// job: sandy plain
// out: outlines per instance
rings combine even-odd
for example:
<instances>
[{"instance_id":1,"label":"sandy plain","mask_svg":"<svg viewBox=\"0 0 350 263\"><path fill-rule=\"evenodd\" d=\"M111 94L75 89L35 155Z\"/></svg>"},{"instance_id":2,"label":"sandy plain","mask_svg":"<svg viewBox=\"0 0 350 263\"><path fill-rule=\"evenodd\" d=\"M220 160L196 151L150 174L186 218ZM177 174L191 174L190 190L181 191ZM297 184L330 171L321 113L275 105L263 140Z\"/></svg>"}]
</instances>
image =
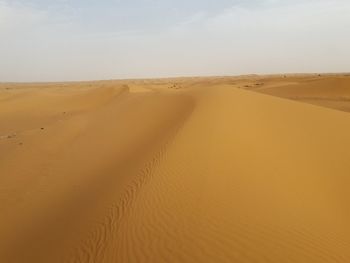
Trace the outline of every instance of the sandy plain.
<instances>
[{"instance_id":1,"label":"sandy plain","mask_svg":"<svg viewBox=\"0 0 350 263\"><path fill-rule=\"evenodd\" d=\"M129 80L62 83L0 83L0 263L76 262L222 262L311 263L350 262L350 191L350 76L346 74L295 74L287 75Z\"/></svg>"}]
</instances>

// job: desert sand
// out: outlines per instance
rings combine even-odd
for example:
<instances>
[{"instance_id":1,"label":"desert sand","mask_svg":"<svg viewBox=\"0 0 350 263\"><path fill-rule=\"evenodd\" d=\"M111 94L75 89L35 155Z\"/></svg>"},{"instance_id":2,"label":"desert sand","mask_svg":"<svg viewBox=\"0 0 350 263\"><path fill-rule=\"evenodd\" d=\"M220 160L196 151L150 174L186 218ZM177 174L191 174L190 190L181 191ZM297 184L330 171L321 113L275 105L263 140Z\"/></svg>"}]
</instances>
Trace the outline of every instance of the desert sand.
<instances>
[{"instance_id":1,"label":"desert sand","mask_svg":"<svg viewBox=\"0 0 350 263\"><path fill-rule=\"evenodd\" d=\"M133 262L220 262L313 263L350 262L350 191L350 76L346 74L287 75L158 79L60 83L0 84L0 263L78 262L86 263Z\"/></svg>"}]
</instances>

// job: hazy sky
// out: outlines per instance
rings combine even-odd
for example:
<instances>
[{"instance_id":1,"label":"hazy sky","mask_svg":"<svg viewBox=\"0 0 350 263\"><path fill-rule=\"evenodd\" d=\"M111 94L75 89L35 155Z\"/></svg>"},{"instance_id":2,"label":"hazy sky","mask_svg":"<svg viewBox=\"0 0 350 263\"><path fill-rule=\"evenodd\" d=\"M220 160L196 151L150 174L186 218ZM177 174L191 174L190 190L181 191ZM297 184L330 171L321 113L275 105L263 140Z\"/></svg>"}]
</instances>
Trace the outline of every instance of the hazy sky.
<instances>
[{"instance_id":1,"label":"hazy sky","mask_svg":"<svg viewBox=\"0 0 350 263\"><path fill-rule=\"evenodd\" d=\"M350 71L350 0L153 0L0 0L0 81L39 81L72 80L203 75L230 75L254 73L310 72L341 72Z\"/></svg>"}]
</instances>

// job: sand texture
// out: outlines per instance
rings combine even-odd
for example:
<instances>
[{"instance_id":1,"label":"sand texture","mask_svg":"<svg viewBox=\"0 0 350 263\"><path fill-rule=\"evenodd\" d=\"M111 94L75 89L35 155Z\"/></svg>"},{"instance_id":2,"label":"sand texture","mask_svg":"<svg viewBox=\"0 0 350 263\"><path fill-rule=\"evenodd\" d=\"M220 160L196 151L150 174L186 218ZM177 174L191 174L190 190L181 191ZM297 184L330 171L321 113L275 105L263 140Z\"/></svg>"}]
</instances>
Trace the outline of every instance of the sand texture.
<instances>
[{"instance_id":1,"label":"sand texture","mask_svg":"<svg viewBox=\"0 0 350 263\"><path fill-rule=\"evenodd\" d=\"M350 126L350 77L345 74L311 75L292 75L224 77L105 81L64 83L0 84L0 263L72 263L151 262L322 263L346 263L350 262Z\"/></svg>"}]
</instances>

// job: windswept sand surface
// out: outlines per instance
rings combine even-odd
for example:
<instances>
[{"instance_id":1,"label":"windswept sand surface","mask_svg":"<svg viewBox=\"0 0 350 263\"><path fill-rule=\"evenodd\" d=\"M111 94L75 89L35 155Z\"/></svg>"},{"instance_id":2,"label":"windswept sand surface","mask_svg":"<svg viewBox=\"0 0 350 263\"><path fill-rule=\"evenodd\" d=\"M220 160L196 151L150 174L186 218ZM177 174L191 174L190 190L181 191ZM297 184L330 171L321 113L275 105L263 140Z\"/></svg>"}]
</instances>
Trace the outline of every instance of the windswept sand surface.
<instances>
[{"instance_id":1,"label":"windswept sand surface","mask_svg":"<svg viewBox=\"0 0 350 263\"><path fill-rule=\"evenodd\" d=\"M0 263L80 262L84 263L137 262L182 262L341 263L350 261L350 121L350 77L345 75L289 75L285 76L260 76L113 81L43 84L0 84Z\"/></svg>"}]
</instances>

